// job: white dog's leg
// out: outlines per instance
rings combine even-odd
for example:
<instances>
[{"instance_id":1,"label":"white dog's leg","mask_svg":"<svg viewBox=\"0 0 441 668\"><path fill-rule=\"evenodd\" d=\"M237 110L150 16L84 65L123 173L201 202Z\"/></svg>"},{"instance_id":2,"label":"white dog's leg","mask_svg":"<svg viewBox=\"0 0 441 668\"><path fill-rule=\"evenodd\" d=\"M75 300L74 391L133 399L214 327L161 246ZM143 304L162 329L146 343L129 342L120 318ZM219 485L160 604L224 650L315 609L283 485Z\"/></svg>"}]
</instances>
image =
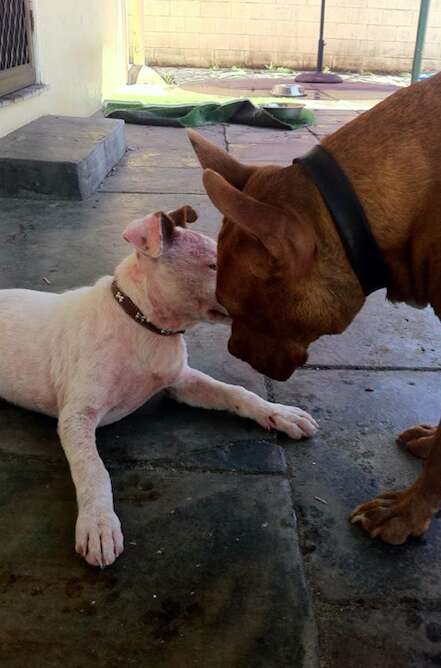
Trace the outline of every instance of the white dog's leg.
<instances>
[{"instance_id":1,"label":"white dog's leg","mask_svg":"<svg viewBox=\"0 0 441 668\"><path fill-rule=\"evenodd\" d=\"M267 402L255 394L241 387L220 382L203 373L188 367L181 376L179 382L167 390L172 397L181 402L194 406L212 409L226 410L254 420L264 428L268 430L274 429L285 433L293 439L299 439L311 436L318 430L318 423L306 412L298 408Z\"/></svg>"},{"instance_id":2,"label":"white dog's leg","mask_svg":"<svg viewBox=\"0 0 441 668\"><path fill-rule=\"evenodd\" d=\"M78 411L72 407L66 406L59 415L58 430L62 445L70 466L72 478L75 486L78 506L78 516L76 526L76 551L84 557L89 564L102 567L110 565L123 552L123 537L118 517L114 512L110 477L96 449L95 434L98 419L95 411L91 410Z\"/></svg>"}]
</instances>

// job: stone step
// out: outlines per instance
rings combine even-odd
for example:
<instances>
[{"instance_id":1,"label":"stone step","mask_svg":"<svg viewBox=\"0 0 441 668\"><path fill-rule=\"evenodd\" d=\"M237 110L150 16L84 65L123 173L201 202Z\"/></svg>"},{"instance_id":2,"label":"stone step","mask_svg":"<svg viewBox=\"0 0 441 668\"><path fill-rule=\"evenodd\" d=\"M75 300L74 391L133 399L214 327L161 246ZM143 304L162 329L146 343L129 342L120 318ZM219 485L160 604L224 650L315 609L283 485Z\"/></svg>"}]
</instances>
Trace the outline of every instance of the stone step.
<instances>
[{"instance_id":1,"label":"stone step","mask_svg":"<svg viewBox=\"0 0 441 668\"><path fill-rule=\"evenodd\" d=\"M53 199L85 199L94 192L114 165L119 161L126 151L126 141L123 121L116 119L86 118L48 115L39 118L0 139L0 196Z\"/></svg>"}]
</instances>

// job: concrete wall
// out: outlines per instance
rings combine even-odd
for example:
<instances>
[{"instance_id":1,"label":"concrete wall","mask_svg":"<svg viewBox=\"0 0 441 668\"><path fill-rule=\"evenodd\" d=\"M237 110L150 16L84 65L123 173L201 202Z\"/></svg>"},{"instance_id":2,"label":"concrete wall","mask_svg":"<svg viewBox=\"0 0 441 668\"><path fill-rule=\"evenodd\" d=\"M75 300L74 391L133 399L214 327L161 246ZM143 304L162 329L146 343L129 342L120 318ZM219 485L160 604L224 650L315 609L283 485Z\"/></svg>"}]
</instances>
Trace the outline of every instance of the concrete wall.
<instances>
[{"instance_id":1,"label":"concrete wall","mask_svg":"<svg viewBox=\"0 0 441 668\"><path fill-rule=\"evenodd\" d=\"M125 3L121 0L76 0L72 2L65 0L34 0L32 4L35 22L35 51L38 81L48 85L48 89L34 97L28 97L0 108L0 137L43 114L90 115L98 109L104 96L111 88L126 83L127 73L125 34Z\"/></svg>"},{"instance_id":2,"label":"concrete wall","mask_svg":"<svg viewBox=\"0 0 441 668\"><path fill-rule=\"evenodd\" d=\"M271 63L300 69L315 67L316 58L320 9L320 0L144 0L144 20L146 57L149 64L208 66L212 64L229 66L236 65L263 66ZM326 7L326 35L325 64L332 68L372 71L409 71L413 55L420 0L328 0ZM441 0L432 0L423 64L425 70L441 69Z\"/></svg>"}]
</instances>

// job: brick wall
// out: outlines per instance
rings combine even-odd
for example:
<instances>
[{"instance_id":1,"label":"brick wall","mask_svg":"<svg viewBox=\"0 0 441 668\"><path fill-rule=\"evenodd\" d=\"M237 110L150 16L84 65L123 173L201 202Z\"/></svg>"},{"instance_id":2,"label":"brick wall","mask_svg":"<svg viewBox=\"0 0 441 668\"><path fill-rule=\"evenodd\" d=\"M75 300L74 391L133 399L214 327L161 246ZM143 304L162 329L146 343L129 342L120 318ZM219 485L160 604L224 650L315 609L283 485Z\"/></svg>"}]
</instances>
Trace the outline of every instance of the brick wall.
<instances>
[{"instance_id":1,"label":"brick wall","mask_svg":"<svg viewBox=\"0 0 441 668\"><path fill-rule=\"evenodd\" d=\"M314 67L316 60L320 6L320 0L144 0L145 16L144 20L146 59L151 64L199 66L263 66L271 63L301 69ZM326 8L325 46L325 64L332 68L372 71L409 71L412 61L420 0L328 0ZM428 70L441 69L441 0L432 0L424 53L423 68Z\"/></svg>"}]
</instances>

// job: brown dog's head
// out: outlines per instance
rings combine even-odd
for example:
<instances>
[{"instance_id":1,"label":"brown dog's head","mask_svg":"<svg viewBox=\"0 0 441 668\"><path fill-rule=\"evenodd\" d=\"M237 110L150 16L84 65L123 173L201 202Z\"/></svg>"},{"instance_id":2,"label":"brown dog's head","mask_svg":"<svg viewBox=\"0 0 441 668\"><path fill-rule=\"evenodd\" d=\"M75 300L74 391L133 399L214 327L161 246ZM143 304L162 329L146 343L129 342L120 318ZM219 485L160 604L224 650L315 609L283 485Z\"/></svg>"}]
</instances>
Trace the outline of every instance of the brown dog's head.
<instances>
[{"instance_id":1,"label":"brown dog's head","mask_svg":"<svg viewBox=\"0 0 441 668\"><path fill-rule=\"evenodd\" d=\"M313 186L297 167L256 167L243 164L193 131L189 131L189 138L204 170L203 181L210 199L224 216L218 244L217 298L233 318L229 349L232 354L246 361L259 371L278 380L285 380L306 361L308 345L321 335L342 332L365 301L360 286L351 269L321 200ZM324 231L316 222L323 219Z\"/></svg>"}]
</instances>

